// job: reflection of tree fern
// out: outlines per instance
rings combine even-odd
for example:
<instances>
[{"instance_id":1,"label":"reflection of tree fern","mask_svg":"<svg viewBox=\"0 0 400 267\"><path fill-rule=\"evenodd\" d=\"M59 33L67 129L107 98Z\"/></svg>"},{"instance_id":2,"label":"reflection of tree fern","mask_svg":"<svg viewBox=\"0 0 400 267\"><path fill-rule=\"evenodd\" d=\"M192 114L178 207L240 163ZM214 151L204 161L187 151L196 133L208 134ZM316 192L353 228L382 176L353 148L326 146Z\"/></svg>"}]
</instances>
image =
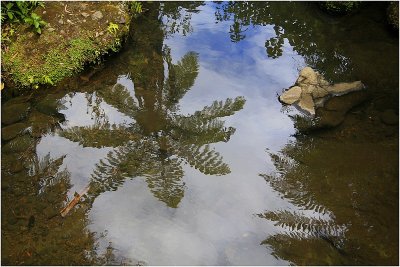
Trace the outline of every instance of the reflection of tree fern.
<instances>
[{"instance_id":1,"label":"reflection of tree fern","mask_svg":"<svg viewBox=\"0 0 400 267\"><path fill-rule=\"evenodd\" d=\"M60 133L60 136L64 137L74 142L77 142L85 147L94 147L98 148L105 147L115 147L120 146L129 141L138 139L139 135L129 130L129 128L120 125L118 126L113 125L112 127L105 125L96 125L92 126L86 126L82 127L76 126L66 129Z\"/></svg>"},{"instance_id":2,"label":"reflection of tree fern","mask_svg":"<svg viewBox=\"0 0 400 267\"><path fill-rule=\"evenodd\" d=\"M152 162L154 163L144 176L146 177L146 182L147 182L151 192L161 201L167 204L169 207L176 208L180 201L184 195L184 182L181 180L184 174L181 166L181 162L176 158L167 158Z\"/></svg>"},{"instance_id":3,"label":"reflection of tree fern","mask_svg":"<svg viewBox=\"0 0 400 267\"><path fill-rule=\"evenodd\" d=\"M111 91L108 87L107 90L99 90L99 95L103 98L105 102L117 109L120 112L124 114L129 117L133 118L135 117L137 108L134 99L131 97L129 92L126 87L118 83L111 88Z\"/></svg>"},{"instance_id":4,"label":"reflection of tree fern","mask_svg":"<svg viewBox=\"0 0 400 267\"><path fill-rule=\"evenodd\" d=\"M198 54L194 52L190 52L184 55L184 57L176 64L171 64L171 58L167 48L167 53L168 53L166 57L169 70L169 74L165 86L167 94L167 100L166 102L169 107L176 105L179 101L193 85L196 78L198 74L199 67L198 60Z\"/></svg>"},{"instance_id":5,"label":"reflection of tree fern","mask_svg":"<svg viewBox=\"0 0 400 267\"><path fill-rule=\"evenodd\" d=\"M180 157L184 158L189 164L191 166L197 169L205 174L218 175L224 175L230 173L230 170L228 165L222 161L222 158L219 153L215 151L210 149L209 145L204 146L204 147L193 144L187 144L189 145L184 145L180 147L176 148L176 154Z\"/></svg>"},{"instance_id":6,"label":"reflection of tree fern","mask_svg":"<svg viewBox=\"0 0 400 267\"><path fill-rule=\"evenodd\" d=\"M217 120L212 120L208 122L204 122L204 121L195 117L190 118L181 118L177 119L173 129L173 137L200 145L223 141L225 142L229 140L231 135L235 132L235 129L231 127L227 128L224 127L224 122Z\"/></svg>"},{"instance_id":7,"label":"reflection of tree fern","mask_svg":"<svg viewBox=\"0 0 400 267\"><path fill-rule=\"evenodd\" d=\"M98 94L103 100L123 114L135 120L133 124L128 126L122 125L110 127L109 123L98 124L88 127L74 127L65 130L60 135L74 142L78 142L84 146L97 147L114 147L115 149L96 165L91 178L89 194L92 200L103 191L116 190L127 179L139 176L144 176L153 195L171 207L177 207L184 194L183 172L181 164L183 159L191 166L205 174L222 175L230 173L228 165L222 161L222 155L210 148L209 144L222 141L227 142L235 131L232 127L226 128L219 118L232 115L243 108L245 100L241 97L224 101L216 101L191 115L185 116L176 114L179 108L178 104L180 99L191 89L199 72L198 54L194 52L188 52L178 63L173 64L169 48L165 46L163 51L164 59L168 66L168 75L165 79L161 52L157 47L146 45L144 61L136 66L130 62L136 99L132 98L127 88L119 83L115 84L111 89L99 90Z\"/></svg>"},{"instance_id":8,"label":"reflection of tree fern","mask_svg":"<svg viewBox=\"0 0 400 267\"><path fill-rule=\"evenodd\" d=\"M208 120L232 115L237 111L241 110L243 107L245 103L245 101L244 97L240 96L238 97L237 97L233 100L229 98L225 99L225 103L222 101L214 101L212 105L211 106L207 106L205 107L200 111L195 112L193 116L197 116L204 120Z\"/></svg>"},{"instance_id":9,"label":"reflection of tree fern","mask_svg":"<svg viewBox=\"0 0 400 267\"><path fill-rule=\"evenodd\" d=\"M69 180L70 173L66 169L59 171L60 167L63 163L65 155L55 159L50 158L50 152L47 155L40 159L35 156L32 160L28 173L31 176L35 179L39 181L39 194L42 194L48 188L53 186L58 183L62 180Z\"/></svg>"},{"instance_id":10,"label":"reflection of tree fern","mask_svg":"<svg viewBox=\"0 0 400 267\"><path fill-rule=\"evenodd\" d=\"M283 234L277 234L269 237L260 243L261 245L265 245L273 249L271 253L274 257L288 260L297 259L293 264L303 266L309 265L314 266L324 266L333 265L340 266L349 264L342 256L346 253L329 238L309 238L305 239L295 235Z\"/></svg>"},{"instance_id":11,"label":"reflection of tree fern","mask_svg":"<svg viewBox=\"0 0 400 267\"><path fill-rule=\"evenodd\" d=\"M115 191L118 187L122 185L127 178L133 178L142 173L141 169L145 167L143 163L143 159L146 159L146 149L144 146L144 142L129 142L127 146L120 147L108 153L107 158L96 164L96 168L93 172L91 179L91 186L90 193L96 196L101 193L107 191Z\"/></svg>"},{"instance_id":12,"label":"reflection of tree fern","mask_svg":"<svg viewBox=\"0 0 400 267\"><path fill-rule=\"evenodd\" d=\"M296 157L292 155L303 155L304 151L308 151L311 147L302 147L302 151L298 151L298 147L293 144L289 144L278 154L270 153L270 157L275 167L276 171L270 174L260 174L268 183L271 187L281 194L284 198L297 207L297 211L280 210L278 211L268 211L262 214L257 214L261 218L267 219L283 229L283 233L276 234L269 237L261 243L271 246L275 251L274 253L282 258L294 259L293 255L287 254L283 246L276 243L276 239L284 239L291 244L301 245L301 239L305 243L316 244L320 243L325 245L330 252L344 254L341 248L345 234L347 230L347 226L336 222L330 211L324 206L317 203L314 191L307 190L310 182L311 177L306 165L303 161L304 156ZM307 260L305 264L309 265L313 258ZM294 264L300 264L297 260ZM308 211L312 211L312 216Z\"/></svg>"},{"instance_id":13,"label":"reflection of tree fern","mask_svg":"<svg viewBox=\"0 0 400 267\"><path fill-rule=\"evenodd\" d=\"M302 214L285 210L280 211L273 212L271 211L267 212L257 215L261 218L264 218L274 222L276 226L280 226L287 230L289 234L293 233L298 237L308 238L309 237L320 237L335 236L339 237L344 234L345 226L339 226L331 220L325 220L321 218L308 217Z\"/></svg>"},{"instance_id":14,"label":"reflection of tree fern","mask_svg":"<svg viewBox=\"0 0 400 267\"><path fill-rule=\"evenodd\" d=\"M198 145L213 143L221 141L227 142L235 131L235 129L231 127L227 128L224 127L224 122L216 119L220 117L229 116L233 114L237 111L243 108L245 101L242 97L238 97L234 100L228 98L224 103L221 101L216 101L210 106L206 106L200 111L196 111L192 116L176 116L173 123L174 135L183 138L185 141L195 143Z\"/></svg>"},{"instance_id":15,"label":"reflection of tree fern","mask_svg":"<svg viewBox=\"0 0 400 267\"><path fill-rule=\"evenodd\" d=\"M260 174L272 188L279 192L287 199L292 203L304 210L311 210L323 214L331 213L324 206L319 204L315 202L312 192L304 190L302 183L297 177L302 177L303 179L307 179L307 173L303 172L303 166L298 162L289 157L287 157L281 154L276 154L270 153L270 156L275 166L276 172L271 174ZM292 170L296 170L295 172Z\"/></svg>"}]
</instances>

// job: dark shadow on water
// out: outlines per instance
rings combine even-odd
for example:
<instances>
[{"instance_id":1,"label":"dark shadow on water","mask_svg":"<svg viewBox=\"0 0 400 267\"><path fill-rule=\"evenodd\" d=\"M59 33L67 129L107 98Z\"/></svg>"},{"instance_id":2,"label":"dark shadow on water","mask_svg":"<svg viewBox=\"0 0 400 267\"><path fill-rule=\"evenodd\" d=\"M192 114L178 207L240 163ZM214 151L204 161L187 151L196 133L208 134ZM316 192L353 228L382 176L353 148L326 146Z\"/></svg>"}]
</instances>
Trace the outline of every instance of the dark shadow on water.
<instances>
[{"instance_id":1,"label":"dark shadow on water","mask_svg":"<svg viewBox=\"0 0 400 267\"><path fill-rule=\"evenodd\" d=\"M294 142L288 144L279 153L269 153L276 169L275 173L261 174L268 184L286 200L294 205L294 209L278 210L271 210L258 214L259 218L264 218L272 222L279 228L278 233L265 239L261 244L272 248L274 255L298 265L393 265L398 263L398 142L393 138L371 143L360 142L355 139L331 139L327 143L323 134L321 136L298 136Z\"/></svg>"}]
</instances>

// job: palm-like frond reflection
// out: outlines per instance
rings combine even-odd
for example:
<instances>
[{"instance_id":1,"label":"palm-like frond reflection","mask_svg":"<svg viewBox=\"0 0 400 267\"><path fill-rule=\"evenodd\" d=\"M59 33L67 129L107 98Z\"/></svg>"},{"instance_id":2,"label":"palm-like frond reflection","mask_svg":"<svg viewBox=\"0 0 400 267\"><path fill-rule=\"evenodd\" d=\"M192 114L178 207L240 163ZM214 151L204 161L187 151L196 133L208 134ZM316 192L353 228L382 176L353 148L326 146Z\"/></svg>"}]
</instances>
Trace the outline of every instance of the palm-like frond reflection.
<instances>
[{"instance_id":1,"label":"palm-like frond reflection","mask_svg":"<svg viewBox=\"0 0 400 267\"><path fill-rule=\"evenodd\" d=\"M182 164L187 164L205 174L212 175L224 175L230 172L229 166L223 162L221 155L209 145L213 143L229 141L230 137L236 130L231 127L225 127L222 117L229 116L242 109L245 102L243 97L221 101L216 101L191 115L176 114L179 109L179 102L193 85L199 70L198 53L190 52L183 56L181 60L173 65L170 53L170 49L165 46L162 54L168 68L168 77L163 79L164 69L155 68L159 72L151 73L147 70L141 73L142 68L150 66L135 65L130 69L133 79L134 87L134 98L128 88L119 83L109 88L97 92L98 97L122 114L131 118L135 122L128 124L112 125L108 123L98 123L92 126L72 127L63 131L60 135L86 147L111 147L115 148L106 157L97 164L91 178L91 184L90 197L94 198L104 191L115 190L127 179L139 176L145 177L148 187L155 197L164 202L170 207L177 207L184 194L185 185L182 179L184 175ZM159 60L155 52L150 55L155 57Z\"/></svg>"}]
</instances>

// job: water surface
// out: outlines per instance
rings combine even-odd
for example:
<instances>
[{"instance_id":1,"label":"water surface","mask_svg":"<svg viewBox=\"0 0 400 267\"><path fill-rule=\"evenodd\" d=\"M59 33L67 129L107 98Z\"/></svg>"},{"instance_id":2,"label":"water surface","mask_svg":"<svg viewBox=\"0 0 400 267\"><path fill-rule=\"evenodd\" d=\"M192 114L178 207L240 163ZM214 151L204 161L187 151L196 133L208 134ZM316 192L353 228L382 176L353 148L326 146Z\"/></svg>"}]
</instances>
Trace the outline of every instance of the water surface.
<instances>
[{"instance_id":1,"label":"water surface","mask_svg":"<svg viewBox=\"0 0 400 267\"><path fill-rule=\"evenodd\" d=\"M18 123L23 131L9 140L2 140L2 264L78 265L86 264L211 265L393 265L398 263L398 39L384 26L383 4L369 3L358 13L348 17L336 18L325 15L313 4L302 2L232 2L228 3L156 2L145 6L148 11L134 20L131 35L122 51L105 62L47 92L41 92L33 97L18 97L3 103L2 117L6 108L23 103L28 111ZM316 131L306 135L299 132L295 109L282 107L276 96L294 83L300 70L306 66L312 66L332 82L361 80L367 85L367 100L349 112L339 127ZM56 214L74 195L89 185L88 195L63 219Z\"/></svg>"}]
</instances>

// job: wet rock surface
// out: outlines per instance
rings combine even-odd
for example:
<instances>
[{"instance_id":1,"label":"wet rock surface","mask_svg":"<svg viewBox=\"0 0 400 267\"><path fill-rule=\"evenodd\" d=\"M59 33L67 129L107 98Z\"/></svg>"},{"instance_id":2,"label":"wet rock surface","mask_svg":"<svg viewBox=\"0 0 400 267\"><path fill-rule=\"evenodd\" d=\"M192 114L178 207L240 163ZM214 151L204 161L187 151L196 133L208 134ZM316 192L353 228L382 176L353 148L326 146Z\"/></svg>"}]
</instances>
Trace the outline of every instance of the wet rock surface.
<instances>
[{"instance_id":1,"label":"wet rock surface","mask_svg":"<svg viewBox=\"0 0 400 267\"><path fill-rule=\"evenodd\" d=\"M345 119L347 113L353 108L363 103L367 98L367 93L364 91L357 91L359 92L354 92L344 95L330 98L325 102L324 106L316 109L315 118L310 118L306 116L301 116L299 115L294 117L295 125L296 129L300 132L306 133L310 131L327 128L331 128L339 126Z\"/></svg>"},{"instance_id":2,"label":"wet rock surface","mask_svg":"<svg viewBox=\"0 0 400 267\"><path fill-rule=\"evenodd\" d=\"M1 161L2 159L1 167L2 171L8 172L15 173L22 171L24 168L24 167L20 159L20 155L15 153L11 154L2 154L2 156Z\"/></svg>"},{"instance_id":3,"label":"wet rock surface","mask_svg":"<svg viewBox=\"0 0 400 267\"><path fill-rule=\"evenodd\" d=\"M37 104L35 108L40 112L44 114L51 115L56 114L58 111L59 104L58 102L59 98L57 96L53 95L49 95L47 96L39 102Z\"/></svg>"},{"instance_id":4,"label":"wet rock surface","mask_svg":"<svg viewBox=\"0 0 400 267\"><path fill-rule=\"evenodd\" d=\"M361 90L365 88L361 81L355 81L355 82L331 84L325 80L323 76L309 67L306 67L301 70L294 86L285 91L279 98L282 103L290 105L294 104L303 111L313 116L316 115L315 109L322 106L323 108L325 101L334 96L340 96L352 92Z\"/></svg>"},{"instance_id":5,"label":"wet rock surface","mask_svg":"<svg viewBox=\"0 0 400 267\"><path fill-rule=\"evenodd\" d=\"M20 134L23 133L27 126L25 123L16 123L2 128L1 131L2 137L1 135L2 140L7 141L8 141L14 138Z\"/></svg>"},{"instance_id":6,"label":"wet rock surface","mask_svg":"<svg viewBox=\"0 0 400 267\"><path fill-rule=\"evenodd\" d=\"M29 103L16 103L18 104L13 104L5 105L2 109L2 111L1 120L3 124L8 125L15 123L25 118L29 112L31 107Z\"/></svg>"},{"instance_id":7,"label":"wet rock surface","mask_svg":"<svg viewBox=\"0 0 400 267\"><path fill-rule=\"evenodd\" d=\"M52 116L47 115L37 111L33 111L29 117L28 120L28 125L30 125L30 132L33 137L39 137L46 133L50 130L52 129L52 127L58 123L59 119Z\"/></svg>"},{"instance_id":8,"label":"wet rock surface","mask_svg":"<svg viewBox=\"0 0 400 267\"><path fill-rule=\"evenodd\" d=\"M382 122L388 125L395 125L399 124L399 118L398 114L396 114L395 110L391 109L386 109L381 115L380 113L380 118Z\"/></svg>"},{"instance_id":9,"label":"wet rock surface","mask_svg":"<svg viewBox=\"0 0 400 267\"><path fill-rule=\"evenodd\" d=\"M28 135L23 135L25 136L18 137L10 141L2 147L2 154L5 153L15 153L24 152L34 145L34 141L36 141Z\"/></svg>"}]
</instances>

